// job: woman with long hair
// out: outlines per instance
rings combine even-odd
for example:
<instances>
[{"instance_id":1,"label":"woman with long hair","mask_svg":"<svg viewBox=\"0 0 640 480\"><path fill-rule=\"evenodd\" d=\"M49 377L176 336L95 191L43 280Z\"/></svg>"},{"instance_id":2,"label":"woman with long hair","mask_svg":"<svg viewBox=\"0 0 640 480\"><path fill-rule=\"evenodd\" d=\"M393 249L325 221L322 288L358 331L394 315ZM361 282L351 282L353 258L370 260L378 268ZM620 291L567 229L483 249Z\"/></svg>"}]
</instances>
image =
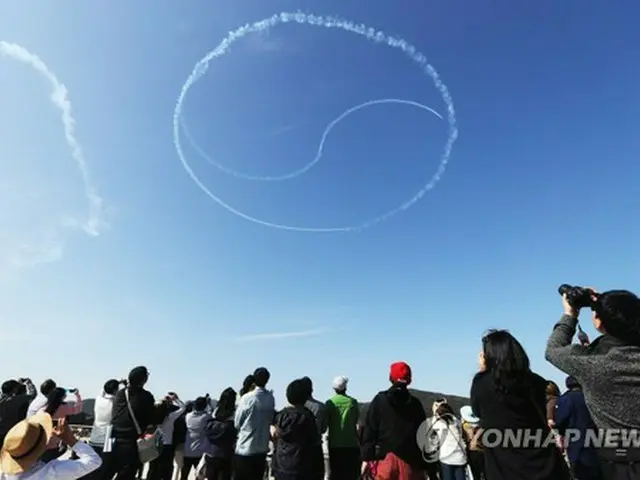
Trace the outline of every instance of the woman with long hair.
<instances>
[{"instance_id":1,"label":"woman with long hair","mask_svg":"<svg viewBox=\"0 0 640 480\"><path fill-rule=\"evenodd\" d=\"M530 370L530 359L519 341L506 330L491 330L482 339L482 350L479 357L480 371L474 377L471 388L471 404L473 412L479 417L483 432L486 477L492 480L569 480L570 474L562 457L553 440L553 434L548 426L546 412L546 395L547 381Z\"/></svg>"},{"instance_id":2,"label":"woman with long hair","mask_svg":"<svg viewBox=\"0 0 640 480\"><path fill-rule=\"evenodd\" d=\"M65 420L67 416L75 415L82 412L83 404L80 395L76 389L69 391L60 387L56 387L47 395L47 402L41 410L50 415L55 424ZM47 445L47 449L40 459L44 462L48 462L57 458L66 452L66 447L62 444L57 436L53 435ZM71 403L66 402L67 393L74 393L76 397L76 403Z\"/></svg>"},{"instance_id":3,"label":"woman with long hair","mask_svg":"<svg viewBox=\"0 0 640 480\"><path fill-rule=\"evenodd\" d=\"M206 476L207 480L231 480L232 476L232 463L237 432L234 426L234 417L236 406L237 393L230 387L224 390L221 394L212 418L209 422L205 430L206 437L210 444L210 452L205 456L206 464Z\"/></svg>"}]
</instances>

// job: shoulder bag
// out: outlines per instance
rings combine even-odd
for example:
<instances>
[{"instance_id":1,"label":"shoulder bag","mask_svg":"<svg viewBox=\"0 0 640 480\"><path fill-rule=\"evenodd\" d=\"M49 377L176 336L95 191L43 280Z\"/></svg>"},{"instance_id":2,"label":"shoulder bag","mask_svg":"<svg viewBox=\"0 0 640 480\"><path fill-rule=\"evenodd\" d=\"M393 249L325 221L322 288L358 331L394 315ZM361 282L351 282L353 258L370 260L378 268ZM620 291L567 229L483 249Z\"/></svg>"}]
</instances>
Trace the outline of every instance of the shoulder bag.
<instances>
[{"instance_id":1,"label":"shoulder bag","mask_svg":"<svg viewBox=\"0 0 640 480\"><path fill-rule=\"evenodd\" d=\"M158 458L161 452L163 443L160 431L156 428L152 434L145 436L139 424L132 408L129 396L128 386L125 390L125 395L128 409L138 434L137 445L139 458L142 464L148 463Z\"/></svg>"}]
</instances>

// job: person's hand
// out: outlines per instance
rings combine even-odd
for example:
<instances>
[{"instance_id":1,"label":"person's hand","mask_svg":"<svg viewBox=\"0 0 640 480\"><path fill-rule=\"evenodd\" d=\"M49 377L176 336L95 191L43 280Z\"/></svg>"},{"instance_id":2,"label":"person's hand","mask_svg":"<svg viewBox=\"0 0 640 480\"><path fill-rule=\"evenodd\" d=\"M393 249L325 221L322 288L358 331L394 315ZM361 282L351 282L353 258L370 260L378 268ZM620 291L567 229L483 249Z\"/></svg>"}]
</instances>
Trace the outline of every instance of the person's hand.
<instances>
[{"instance_id":1,"label":"person's hand","mask_svg":"<svg viewBox=\"0 0 640 480\"><path fill-rule=\"evenodd\" d=\"M67 419L63 417L55 421L57 422L53 429L53 434L59 438L63 443L72 448L78 441L73 432L67 423Z\"/></svg>"},{"instance_id":2,"label":"person's hand","mask_svg":"<svg viewBox=\"0 0 640 480\"><path fill-rule=\"evenodd\" d=\"M567 296L568 295L564 294L562 296L562 301L564 314L573 317L578 318L580 311L579 309L574 309L576 308L572 307L568 301Z\"/></svg>"},{"instance_id":3,"label":"person's hand","mask_svg":"<svg viewBox=\"0 0 640 480\"><path fill-rule=\"evenodd\" d=\"M364 476L367 471L368 467L368 463L366 462L362 462L361 469L361 475L363 475Z\"/></svg>"},{"instance_id":4,"label":"person's hand","mask_svg":"<svg viewBox=\"0 0 640 480\"><path fill-rule=\"evenodd\" d=\"M480 372L485 372L486 370L486 363L485 356L483 351L481 351L478 356L479 368Z\"/></svg>"}]
</instances>

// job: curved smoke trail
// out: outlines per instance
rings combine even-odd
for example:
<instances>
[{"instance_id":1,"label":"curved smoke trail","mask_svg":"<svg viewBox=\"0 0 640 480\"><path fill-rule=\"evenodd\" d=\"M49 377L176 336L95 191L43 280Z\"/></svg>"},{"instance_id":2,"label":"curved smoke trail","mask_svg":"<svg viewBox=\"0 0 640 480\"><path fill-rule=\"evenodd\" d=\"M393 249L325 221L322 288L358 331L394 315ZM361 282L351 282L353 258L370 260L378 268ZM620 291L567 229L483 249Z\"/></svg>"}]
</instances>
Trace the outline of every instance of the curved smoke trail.
<instances>
[{"instance_id":1,"label":"curved smoke trail","mask_svg":"<svg viewBox=\"0 0 640 480\"><path fill-rule=\"evenodd\" d=\"M174 144L179 158L185 170L192 180L207 196L232 213L246 220L269 227L302 232L344 232L355 231L370 227L406 210L415 204L429 191L433 189L444 173L448 164L453 146L458 136L458 131L453 101L447 87L442 81L437 71L416 48L403 39L394 37L368 26L332 16L323 16L301 13L282 12L260 21L244 25L229 33L216 48L211 51L198 62L183 86L177 99L173 117L173 130ZM235 41L252 33L256 33L285 23L295 23L332 29L335 28L360 35L375 43L398 49L404 53L419 66L426 75L431 78L446 104L449 127L449 134L436 172L416 194L399 206L373 219L356 226L325 228L316 228L286 225L261 220L238 210L226 203L207 188L191 168L182 149L180 133L183 105L188 91L207 71L211 61L228 53L230 47ZM331 123L323 136L325 139L328 130L351 112L347 111ZM321 150L314 160L301 169L305 172L320 160ZM297 170L294 176L304 172ZM432 110L422 105L426 110Z\"/></svg>"},{"instance_id":2,"label":"curved smoke trail","mask_svg":"<svg viewBox=\"0 0 640 480\"><path fill-rule=\"evenodd\" d=\"M348 116L357 111L374 105L391 103L408 105L426 110L441 119L443 119L442 115L435 110L421 103L415 101L391 98L367 101L350 108L331 121L325 129L320 140L314 159L298 169L288 173L277 176L259 176L249 175L235 170L225 166L218 162L205 152L195 140L181 116L181 126L187 140L197 153L210 164L217 168L224 173L228 174L240 179L255 181L283 181L295 178L305 173L312 168L321 160L324 149L324 145L334 127Z\"/></svg>"},{"instance_id":3,"label":"curved smoke trail","mask_svg":"<svg viewBox=\"0 0 640 480\"><path fill-rule=\"evenodd\" d=\"M75 219L66 219L65 226L76 228L82 228L88 235L95 236L99 235L101 230L106 224L102 218L103 210L103 201L92 183L89 168L81 147L75 135L75 120L72 114L72 104L68 97L68 92L65 86L40 58L23 47L17 44L4 41L0 41L0 56L6 56L29 66L46 79L52 88L50 98L56 108L60 109L66 142L71 150L71 154L82 176L85 196L89 204L89 211L88 218L82 222Z\"/></svg>"}]
</instances>

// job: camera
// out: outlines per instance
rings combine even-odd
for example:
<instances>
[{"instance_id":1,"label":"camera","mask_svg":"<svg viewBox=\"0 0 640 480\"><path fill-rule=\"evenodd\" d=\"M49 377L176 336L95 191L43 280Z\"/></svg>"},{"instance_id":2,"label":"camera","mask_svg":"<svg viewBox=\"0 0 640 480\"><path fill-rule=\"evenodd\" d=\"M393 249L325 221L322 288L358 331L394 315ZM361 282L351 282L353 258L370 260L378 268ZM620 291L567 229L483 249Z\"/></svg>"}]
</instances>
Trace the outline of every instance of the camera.
<instances>
[{"instance_id":1,"label":"camera","mask_svg":"<svg viewBox=\"0 0 640 480\"><path fill-rule=\"evenodd\" d=\"M586 287L574 286L566 284L562 284L558 289L558 293L561 295L565 295L570 306L577 310L586 307L593 307L594 303L593 298L594 292Z\"/></svg>"}]
</instances>

